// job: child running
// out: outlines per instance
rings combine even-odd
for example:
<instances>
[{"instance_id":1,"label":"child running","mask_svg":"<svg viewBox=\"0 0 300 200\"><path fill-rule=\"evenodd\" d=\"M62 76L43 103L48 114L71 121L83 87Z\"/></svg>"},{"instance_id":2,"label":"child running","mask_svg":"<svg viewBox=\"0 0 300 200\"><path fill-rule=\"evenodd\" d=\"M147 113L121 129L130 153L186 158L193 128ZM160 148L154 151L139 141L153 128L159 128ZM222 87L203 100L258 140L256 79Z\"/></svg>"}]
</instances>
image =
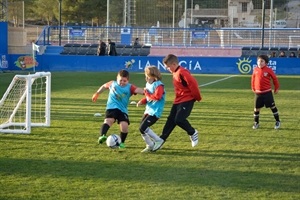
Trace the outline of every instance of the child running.
<instances>
[{"instance_id":1,"label":"child running","mask_svg":"<svg viewBox=\"0 0 300 200\"><path fill-rule=\"evenodd\" d=\"M140 152L151 152L154 146L154 142L161 140L153 131L150 127L161 117L163 110L165 102L165 94L164 85L161 81L161 74L157 67L153 66L145 67L145 74L146 86L144 90L145 98L141 99L137 104L137 106L146 104L145 111L139 128L142 137L146 144L146 148Z\"/></svg>"},{"instance_id":2,"label":"child running","mask_svg":"<svg viewBox=\"0 0 300 200\"><path fill-rule=\"evenodd\" d=\"M279 129L280 127L280 123L278 111L277 107L276 107L272 92L272 90L271 79L272 79L274 86L274 93L277 94L279 90L279 82L275 74L272 69L267 66L269 59L267 55L261 55L257 57L257 67L254 68L251 80L251 84L252 90L255 94L254 103L254 124L252 128L255 129L259 128L259 119L260 109L265 106L266 108L270 108L276 121L274 129Z\"/></svg>"},{"instance_id":3,"label":"child running","mask_svg":"<svg viewBox=\"0 0 300 200\"><path fill-rule=\"evenodd\" d=\"M111 126L117 121L120 127L120 135L121 141L120 148L125 148L125 142L128 132L128 127L130 123L128 115L128 105L130 97L134 94L143 94L143 89L137 87L129 83L129 72L125 70L120 70L117 75L117 81L110 81L102 85L92 97L92 102L96 102L100 94L105 90L109 90L109 93L106 108L105 119L100 129L100 136L97 143L101 144L105 142L107 138L106 134Z\"/></svg>"},{"instance_id":4,"label":"child running","mask_svg":"<svg viewBox=\"0 0 300 200\"><path fill-rule=\"evenodd\" d=\"M190 123L187 119L191 113L193 109L195 101L201 101L202 97L200 91L197 81L191 74L188 70L183 67L179 65L178 57L172 54L168 54L163 60L163 62L167 70L171 71L173 78L173 82L175 97L173 104L159 140L154 143L153 151L160 149L167 139L173 130L177 125L186 132L190 139L192 147L195 147L198 143L198 132Z\"/></svg>"}]
</instances>

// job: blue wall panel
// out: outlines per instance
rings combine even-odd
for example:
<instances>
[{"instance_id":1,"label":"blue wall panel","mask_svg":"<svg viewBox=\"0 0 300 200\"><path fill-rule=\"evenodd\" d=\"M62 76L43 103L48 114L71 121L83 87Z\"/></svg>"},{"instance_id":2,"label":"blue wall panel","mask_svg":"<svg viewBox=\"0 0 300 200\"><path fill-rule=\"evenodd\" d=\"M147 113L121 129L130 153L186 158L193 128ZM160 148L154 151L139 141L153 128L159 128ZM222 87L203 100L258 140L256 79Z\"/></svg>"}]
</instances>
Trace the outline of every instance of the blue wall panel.
<instances>
[{"instance_id":1,"label":"blue wall panel","mask_svg":"<svg viewBox=\"0 0 300 200\"><path fill-rule=\"evenodd\" d=\"M155 65L163 72L167 72L162 63L163 57L141 57L119 56L77 56L55 55L37 55L36 58L38 65L35 69L37 71L93 71L118 71L121 69L127 69L136 72L143 72L145 67L151 65ZM248 58L244 57L179 57L180 63L183 66L187 68L193 73L200 74L198 73L207 74L251 74L253 69L256 65L256 57L252 57ZM272 58L269 63L269 65L277 74L300 75L300 58ZM23 70L17 66L13 63L20 57L25 55L9 55L9 70ZM25 70L28 71L33 71L33 67Z\"/></svg>"}]
</instances>

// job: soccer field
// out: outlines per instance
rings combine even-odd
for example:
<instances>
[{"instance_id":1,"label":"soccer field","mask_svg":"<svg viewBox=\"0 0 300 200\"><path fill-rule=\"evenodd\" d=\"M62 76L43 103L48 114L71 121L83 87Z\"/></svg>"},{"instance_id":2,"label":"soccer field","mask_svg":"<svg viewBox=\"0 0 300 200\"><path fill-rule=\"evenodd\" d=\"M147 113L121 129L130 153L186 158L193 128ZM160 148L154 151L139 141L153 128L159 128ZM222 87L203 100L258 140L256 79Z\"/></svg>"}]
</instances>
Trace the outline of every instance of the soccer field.
<instances>
[{"instance_id":1,"label":"soccer field","mask_svg":"<svg viewBox=\"0 0 300 200\"><path fill-rule=\"evenodd\" d=\"M281 87L278 94L274 95L282 123L280 130L274 130L274 119L270 109L262 108L260 116L260 128L252 131L253 117L253 94L250 88L250 75L195 75L199 83L203 100L195 104L194 109L189 119L192 125L199 130L199 145L192 149L189 137L177 126L161 150L154 153L140 153L145 146L138 129L145 108L129 105L130 126L125 150L113 150L104 145L97 145L99 129L104 119L103 117L94 117L94 113L105 113L107 91L100 95L96 103L92 103L91 98L93 94L103 83L116 78L116 73L86 72L64 72L60 73L52 73L51 128L33 128L30 135L14 134L0 134L0 199L136 199L140 200L199 199L279 199L300 199L300 103L300 76L278 76ZM173 91L172 78L170 74L163 74L163 81L167 92L165 109L163 116L152 128L157 134L161 132L171 107L174 96ZM15 74L3 72L0 76L0 96L1 98ZM145 87L144 73L131 73L130 82L140 87ZM118 125L114 124L108 133L119 133ZM130 99L136 102L143 97L137 94Z\"/></svg>"}]
</instances>

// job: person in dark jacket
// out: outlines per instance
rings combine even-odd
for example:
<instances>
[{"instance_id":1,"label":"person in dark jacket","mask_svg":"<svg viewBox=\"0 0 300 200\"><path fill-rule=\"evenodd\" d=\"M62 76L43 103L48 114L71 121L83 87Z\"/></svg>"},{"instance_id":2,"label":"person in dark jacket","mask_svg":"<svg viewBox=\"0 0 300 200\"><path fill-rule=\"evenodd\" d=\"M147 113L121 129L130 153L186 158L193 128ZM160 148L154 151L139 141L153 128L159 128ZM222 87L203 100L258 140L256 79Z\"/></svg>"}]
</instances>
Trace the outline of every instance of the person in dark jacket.
<instances>
[{"instance_id":1,"label":"person in dark jacket","mask_svg":"<svg viewBox=\"0 0 300 200\"><path fill-rule=\"evenodd\" d=\"M116 56L117 54L116 50L116 46L114 42L111 41L111 39L108 39L108 41L107 54L110 56Z\"/></svg>"},{"instance_id":2,"label":"person in dark jacket","mask_svg":"<svg viewBox=\"0 0 300 200\"><path fill-rule=\"evenodd\" d=\"M106 47L107 47L106 43L101 40L100 39L99 44L97 51L97 55L100 56L104 56L106 53Z\"/></svg>"}]
</instances>

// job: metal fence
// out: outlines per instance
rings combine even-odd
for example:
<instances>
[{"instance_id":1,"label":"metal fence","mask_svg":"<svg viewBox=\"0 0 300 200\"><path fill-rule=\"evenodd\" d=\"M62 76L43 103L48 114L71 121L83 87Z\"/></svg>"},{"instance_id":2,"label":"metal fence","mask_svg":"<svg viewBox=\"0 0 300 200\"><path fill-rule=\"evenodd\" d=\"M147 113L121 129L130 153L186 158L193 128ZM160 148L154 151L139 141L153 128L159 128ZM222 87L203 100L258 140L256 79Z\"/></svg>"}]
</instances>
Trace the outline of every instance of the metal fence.
<instances>
[{"instance_id":1,"label":"metal fence","mask_svg":"<svg viewBox=\"0 0 300 200\"><path fill-rule=\"evenodd\" d=\"M106 41L110 39L117 44L123 44L128 45L132 44L135 38L139 38L141 44L145 44L155 46L163 46L206 47L241 47L245 46L270 47L300 47L300 29L282 28L273 29L249 28L231 28L209 29L181 28L157 28L153 27L149 28L108 27L70 27L64 26L60 28L56 26L46 26L43 30L37 40L37 44L44 45L64 45L68 43L89 44L97 43L101 40Z\"/></svg>"}]
</instances>

